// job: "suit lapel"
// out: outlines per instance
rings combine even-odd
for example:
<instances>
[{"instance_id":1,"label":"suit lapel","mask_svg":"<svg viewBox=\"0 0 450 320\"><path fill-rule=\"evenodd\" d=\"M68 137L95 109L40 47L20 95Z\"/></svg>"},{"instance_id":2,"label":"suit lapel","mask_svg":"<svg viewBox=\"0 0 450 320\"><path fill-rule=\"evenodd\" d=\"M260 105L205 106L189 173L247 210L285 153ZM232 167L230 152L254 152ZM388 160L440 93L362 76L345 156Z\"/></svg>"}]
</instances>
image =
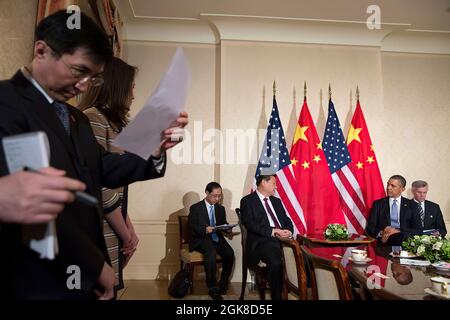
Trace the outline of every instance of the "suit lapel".
<instances>
[{"instance_id":1,"label":"suit lapel","mask_svg":"<svg viewBox=\"0 0 450 320\"><path fill-rule=\"evenodd\" d=\"M401 201L400 216L400 226L402 227L406 227L407 223L406 219L407 217L408 205L407 201L409 200L407 198L401 197Z\"/></svg>"},{"instance_id":2,"label":"suit lapel","mask_svg":"<svg viewBox=\"0 0 450 320\"><path fill-rule=\"evenodd\" d=\"M385 215L386 221L389 223L386 225L391 225L390 208L390 204L389 197L387 197L383 203L383 207L382 209L384 213L385 211Z\"/></svg>"},{"instance_id":3,"label":"suit lapel","mask_svg":"<svg viewBox=\"0 0 450 320\"><path fill-rule=\"evenodd\" d=\"M209 211L208 211L209 209L206 204L206 200L201 201L203 202L201 208L202 206L202 212L203 218L206 222L207 221L208 226L210 226ZM209 204L208 205L209 207Z\"/></svg>"},{"instance_id":4,"label":"suit lapel","mask_svg":"<svg viewBox=\"0 0 450 320\"><path fill-rule=\"evenodd\" d=\"M29 102L23 106L27 109L25 111L39 120L39 121L48 131L53 133L64 145L73 158L75 156L75 152L69 137L57 115L52 105L48 101L23 75L19 70L12 79L12 82L16 84L19 94Z\"/></svg>"},{"instance_id":5,"label":"suit lapel","mask_svg":"<svg viewBox=\"0 0 450 320\"><path fill-rule=\"evenodd\" d=\"M270 223L268 219L266 211L256 191L253 193L253 197L254 207L257 211L259 216L261 216L264 218L267 225L270 225Z\"/></svg>"}]
</instances>

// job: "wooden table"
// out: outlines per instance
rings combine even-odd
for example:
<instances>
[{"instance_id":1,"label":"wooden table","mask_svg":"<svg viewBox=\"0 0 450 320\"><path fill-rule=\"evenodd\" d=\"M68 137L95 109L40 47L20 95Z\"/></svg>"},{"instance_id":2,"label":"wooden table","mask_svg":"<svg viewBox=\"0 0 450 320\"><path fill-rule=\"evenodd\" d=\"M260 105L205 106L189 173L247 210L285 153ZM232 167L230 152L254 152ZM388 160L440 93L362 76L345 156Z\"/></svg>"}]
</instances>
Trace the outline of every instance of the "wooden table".
<instances>
[{"instance_id":1,"label":"wooden table","mask_svg":"<svg viewBox=\"0 0 450 320\"><path fill-rule=\"evenodd\" d=\"M356 264L349 260L351 250L348 246L320 247L313 247L309 248L313 253L327 259L331 259L340 261L347 271L350 277L357 281L364 289L369 299L398 300L442 300L424 290L431 287L431 277L440 276L450 278L450 272L446 271L439 271L432 266L422 267L400 264L400 258L395 258L390 255L391 247L376 247L375 242L371 245L361 246L359 248L367 250L368 257L372 260L364 264Z\"/></svg>"},{"instance_id":2,"label":"wooden table","mask_svg":"<svg viewBox=\"0 0 450 320\"><path fill-rule=\"evenodd\" d=\"M340 246L344 247L345 246L350 247L354 246L367 245L371 244L375 239L368 236L355 234L350 234L349 239L347 240L326 240L322 233L316 233L312 234L300 235L298 237L298 241L302 244L306 245L310 247L331 247Z\"/></svg>"}]
</instances>

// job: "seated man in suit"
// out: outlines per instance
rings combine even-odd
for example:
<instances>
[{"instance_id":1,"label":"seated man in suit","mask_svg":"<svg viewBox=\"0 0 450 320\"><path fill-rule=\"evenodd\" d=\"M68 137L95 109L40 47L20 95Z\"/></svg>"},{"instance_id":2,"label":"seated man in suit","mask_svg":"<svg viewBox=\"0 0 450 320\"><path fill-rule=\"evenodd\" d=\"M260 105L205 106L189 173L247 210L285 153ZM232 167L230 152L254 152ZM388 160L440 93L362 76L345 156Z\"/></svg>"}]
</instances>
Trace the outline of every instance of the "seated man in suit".
<instances>
[{"instance_id":1,"label":"seated man in suit","mask_svg":"<svg viewBox=\"0 0 450 320\"><path fill-rule=\"evenodd\" d=\"M214 300L222 300L221 294L225 294L228 288L228 283L234 261L234 251L225 239L221 231L217 231L214 227L220 225L227 224L225 209L219 202L222 196L222 187L216 182L211 182L206 185L205 192L206 196L203 200L191 206L188 219L191 232L191 241L189 245L189 250L201 252L204 257L204 264L206 276L206 280L210 297ZM217 288L216 275L216 253L222 258L222 271L219 286ZM231 228L224 232L231 233Z\"/></svg>"},{"instance_id":2,"label":"seated man in suit","mask_svg":"<svg viewBox=\"0 0 450 320\"><path fill-rule=\"evenodd\" d=\"M399 175L394 175L388 180L386 189L388 197L374 201L373 206L368 221L366 229L367 233L372 237L377 238L379 244L396 246L401 245L403 241L412 236L422 234L422 227L417 206L410 200L401 196L402 192L405 190L406 182L405 178Z\"/></svg>"},{"instance_id":3,"label":"seated man in suit","mask_svg":"<svg viewBox=\"0 0 450 320\"><path fill-rule=\"evenodd\" d=\"M426 200L428 190L428 186L427 182L420 180L412 182L413 201L418 204L418 208L422 224L423 230L435 230L430 233L438 236L446 237L447 231L441 210L440 209L439 205L433 202Z\"/></svg>"},{"instance_id":4,"label":"seated man in suit","mask_svg":"<svg viewBox=\"0 0 450 320\"><path fill-rule=\"evenodd\" d=\"M246 248L247 260L250 266L255 265L261 260L267 265L267 277L270 287L272 300L280 300L282 291L282 268L281 243L277 237L288 238L292 236L293 228L292 222L286 213L280 199L274 196L276 189L276 178L272 175L261 175L256 178L257 191L242 198L240 205L241 213L241 220L243 224L247 229L247 237Z\"/></svg>"}]
</instances>

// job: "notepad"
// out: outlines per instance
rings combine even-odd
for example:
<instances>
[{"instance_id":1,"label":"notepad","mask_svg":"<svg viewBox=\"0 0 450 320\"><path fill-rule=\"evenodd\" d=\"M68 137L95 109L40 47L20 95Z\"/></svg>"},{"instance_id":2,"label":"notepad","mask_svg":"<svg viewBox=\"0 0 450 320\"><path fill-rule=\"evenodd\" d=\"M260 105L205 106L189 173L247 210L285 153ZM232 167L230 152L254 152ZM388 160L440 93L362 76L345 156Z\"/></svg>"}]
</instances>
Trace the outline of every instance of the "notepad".
<instances>
[{"instance_id":1,"label":"notepad","mask_svg":"<svg viewBox=\"0 0 450 320\"><path fill-rule=\"evenodd\" d=\"M238 225L236 224L224 224L222 225L216 226L215 229L218 230L226 230L231 229L236 226Z\"/></svg>"},{"instance_id":2,"label":"notepad","mask_svg":"<svg viewBox=\"0 0 450 320\"><path fill-rule=\"evenodd\" d=\"M406 259L401 258L400 260L400 264L403 265L423 266L429 266L431 263L428 261L424 260Z\"/></svg>"},{"instance_id":3,"label":"notepad","mask_svg":"<svg viewBox=\"0 0 450 320\"><path fill-rule=\"evenodd\" d=\"M2 139L2 143L9 172L13 173L21 170L26 166L31 168L38 169L49 166L50 152L48 138L45 132L39 131L35 132L9 136ZM55 221L52 221L46 224L28 225L22 225L22 241L34 251L40 254L41 259L46 259L53 260L58 252L58 246Z\"/></svg>"}]
</instances>

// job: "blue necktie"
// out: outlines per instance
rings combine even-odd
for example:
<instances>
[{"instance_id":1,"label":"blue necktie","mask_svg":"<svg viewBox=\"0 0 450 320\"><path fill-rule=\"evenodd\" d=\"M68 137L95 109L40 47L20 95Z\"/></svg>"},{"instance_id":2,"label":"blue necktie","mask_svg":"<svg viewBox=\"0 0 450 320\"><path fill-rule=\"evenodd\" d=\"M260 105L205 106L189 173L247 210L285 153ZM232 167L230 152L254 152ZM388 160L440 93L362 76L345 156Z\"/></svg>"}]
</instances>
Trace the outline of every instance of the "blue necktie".
<instances>
[{"instance_id":1,"label":"blue necktie","mask_svg":"<svg viewBox=\"0 0 450 320\"><path fill-rule=\"evenodd\" d=\"M53 103L57 115L64 127L67 133L70 134L70 129L69 112L67 107L66 104L59 102L55 100Z\"/></svg>"},{"instance_id":2,"label":"blue necktie","mask_svg":"<svg viewBox=\"0 0 450 320\"><path fill-rule=\"evenodd\" d=\"M210 208L209 216L210 220L210 225L211 227L215 227L216 226L214 214L214 205L211 205ZM214 233L211 233L212 240L217 243L218 241L219 243L219 238L216 232L212 232Z\"/></svg>"},{"instance_id":3,"label":"blue necktie","mask_svg":"<svg viewBox=\"0 0 450 320\"><path fill-rule=\"evenodd\" d=\"M391 220L391 226L395 228L400 228L399 216L399 212L397 202L396 198L395 200L394 198L390 214Z\"/></svg>"}]
</instances>

